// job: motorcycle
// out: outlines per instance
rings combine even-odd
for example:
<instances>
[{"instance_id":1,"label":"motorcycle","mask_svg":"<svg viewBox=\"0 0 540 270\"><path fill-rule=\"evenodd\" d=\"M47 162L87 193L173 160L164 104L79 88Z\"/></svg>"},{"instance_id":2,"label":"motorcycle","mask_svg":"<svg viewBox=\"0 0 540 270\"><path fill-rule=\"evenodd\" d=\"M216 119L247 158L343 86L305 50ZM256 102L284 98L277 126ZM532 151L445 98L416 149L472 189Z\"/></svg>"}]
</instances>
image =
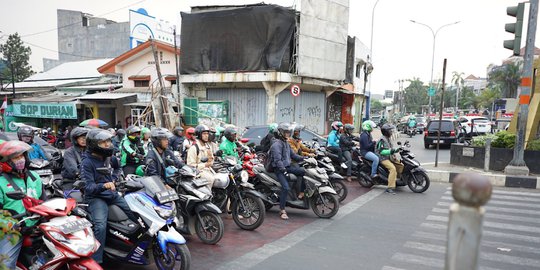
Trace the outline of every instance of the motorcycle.
<instances>
[{"instance_id":1,"label":"motorcycle","mask_svg":"<svg viewBox=\"0 0 540 270\"><path fill-rule=\"evenodd\" d=\"M344 177L339 174L335 172L335 168L333 164L331 159L325 155L323 151L317 151L315 157L316 158L318 167L325 169L326 173L328 176L330 184L337 194L339 201L342 202L347 197L348 193L348 189L344 182ZM354 158L353 161L354 163Z\"/></svg>"},{"instance_id":2,"label":"motorcycle","mask_svg":"<svg viewBox=\"0 0 540 270\"><path fill-rule=\"evenodd\" d=\"M59 149L65 149L65 133L60 130L59 130L54 143L54 147L58 148Z\"/></svg>"},{"instance_id":3,"label":"motorcycle","mask_svg":"<svg viewBox=\"0 0 540 270\"><path fill-rule=\"evenodd\" d=\"M406 133L409 137L410 138L412 138L417 132L417 128L415 127L413 127L407 126Z\"/></svg>"},{"instance_id":4,"label":"motorcycle","mask_svg":"<svg viewBox=\"0 0 540 270\"><path fill-rule=\"evenodd\" d=\"M339 202L336 191L330 185L325 169L317 167L317 161L313 158L309 158L298 164L304 167L306 172L304 177L305 183L304 198L301 200L296 200L296 190L292 189L289 190L286 206L301 209L312 209L317 216L323 218L330 218L336 215L339 209ZM281 185L275 174L268 172L262 167L255 167L254 170L257 176L254 180L255 189L265 195L264 203L267 211L275 205L279 205L279 196L281 189ZM294 187L295 183L299 179L294 175L289 173L289 186Z\"/></svg>"},{"instance_id":5,"label":"motorcycle","mask_svg":"<svg viewBox=\"0 0 540 270\"><path fill-rule=\"evenodd\" d=\"M421 167L420 163L414 159L415 155L409 151L410 146L409 142L405 141L404 148L400 148L399 152L404 168L400 178L396 182L396 186L408 186L413 192L418 193L424 192L429 188L430 180L425 169ZM372 161L362 158L363 163L357 176L357 180L359 181L360 185L366 188L370 188L374 185L387 185L389 172L381 163L377 169L379 175L380 176L374 179L370 177ZM397 144L401 146L401 141Z\"/></svg>"},{"instance_id":6,"label":"motorcycle","mask_svg":"<svg viewBox=\"0 0 540 270\"><path fill-rule=\"evenodd\" d=\"M227 204L229 200L233 219L240 228L246 230L255 230L264 222L265 216L265 207L262 200L265 196L255 190L253 185L248 182L249 176L240 164L237 164L236 158L230 156L222 158L218 150L213 168L217 172L212 189L213 197L211 201L223 211L227 211Z\"/></svg>"},{"instance_id":7,"label":"motorcycle","mask_svg":"<svg viewBox=\"0 0 540 270\"><path fill-rule=\"evenodd\" d=\"M176 201L176 205L179 210L176 217L182 222L178 224L177 229L183 234L193 235L195 232L199 239L206 244L215 244L219 242L223 236L224 232L224 224L220 214L222 213L220 209L211 202L211 191L207 188L208 180L201 178L195 178L196 174L195 170L188 166L183 166L167 179L167 183L174 188L175 188L179 196L179 200Z\"/></svg>"},{"instance_id":8,"label":"motorcycle","mask_svg":"<svg viewBox=\"0 0 540 270\"><path fill-rule=\"evenodd\" d=\"M86 219L86 212L78 207L76 201L73 199L54 198L38 204L34 204L26 209L25 213L13 216L16 219L21 219L16 226L18 226L27 220L32 219L44 219L45 221L36 226L30 235L24 235L20 254L17 263L17 269L23 270L46 269L94 269L98 270L102 269L100 265L90 257L96 252L100 244L95 238L91 228L92 224ZM23 191L20 190L6 193L6 197L16 200L28 199Z\"/></svg>"},{"instance_id":9,"label":"motorcycle","mask_svg":"<svg viewBox=\"0 0 540 270\"><path fill-rule=\"evenodd\" d=\"M184 270L190 268L191 256L184 237L175 230L174 222L177 222L175 200L179 199L178 194L172 189L166 188L159 176L141 177L133 175L127 175L125 180L120 180L115 183L118 190L123 196L137 220L138 224L130 219L117 205L109 205L107 228L107 240L103 255L117 261L138 265L149 265L149 256L147 250L152 250L155 263L158 269L177 269ZM81 190L84 186L84 181L77 181L74 185L75 190ZM109 170L109 168L98 168L98 172L102 169Z\"/></svg>"},{"instance_id":10,"label":"motorcycle","mask_svg":"<svg viewBox=\"0 0 540 270\"><path fill-rule=\"evenodd\" d=\"M42 182L44 191L46 192L46 198L50 198L52 194L53 189L52 186L51 186L54 180L54 177L50 162L46 160L42 159L31 159L30 162L29 166L29 170L34 172L39 175L40 178Z\"/></svg>"}]
</instances>

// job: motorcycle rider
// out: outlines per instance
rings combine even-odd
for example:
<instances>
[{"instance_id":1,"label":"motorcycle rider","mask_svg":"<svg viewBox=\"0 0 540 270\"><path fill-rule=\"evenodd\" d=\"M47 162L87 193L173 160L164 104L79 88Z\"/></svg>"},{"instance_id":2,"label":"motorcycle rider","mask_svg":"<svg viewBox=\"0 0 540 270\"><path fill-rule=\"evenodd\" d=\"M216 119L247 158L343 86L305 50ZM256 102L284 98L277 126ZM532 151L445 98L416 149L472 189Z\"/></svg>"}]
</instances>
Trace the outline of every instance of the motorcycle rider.
<instances>
[{"instance_id":1,"label":"motorcycle rider","mask_svg":"<svg viewBox=\"0 0 540 270\"><path fill-rule=\"evenodd\" d=\"M292 173L298 177L298 180L296 184L296 191L299 192L298 199L303 199L304 195L304 187L303 176L306 174L304 169L295 165L291 164L291 159L298 161L302 161L304 158L293 152L288 142L287 141L291 134L291 126L287 123L282 123L278 125L276 132L276 138L269 151L270 166L272 171L275 173L281 185L280 200L280 218L284 220L289 219L285 207L288 195L288 192L290 188L288 182L288 173Z\"/></svg>"},{"instance_id":2,"label":"motorcycle rider","mask_svg":"<svg viewBox=\"0 0 540 270\"><path fill-rule=\"evenodd\" d=\"M116 130L116 136L113 137L112 140L113 145L115 154L119 152L120 152L120 143L124 138L126 134L125 130L123 129L120 129Z\"/></svg>"},{"instance_id":3,"label":"motorcycle rider","mask_svg":"<svg viewBox=\"0 0 540 270\"><path fill-rule=\"evenodd\" d=\"M145 153L140 138L141 129L137 126L130 126L126 131L127 134L120 144L121 158L121 166L125 175L130 174L135 174L137 167L143 164Z\"/></svg>"},{"instance_id":4,"label":"motorcycle rider","mask_svg":"<svg viewBox=\"0 0 540 270\"><path fill-rule=\"evenodd\" d=\"M335 121L331 124L332 130L329 134L327 140L327 149L331 152L332 152L338 156L338 163L340 163L341 167L345 169L347 169L347 165L343 162L343 155L342 151L340 147L340 132L343 127L343 123L339 121Z\"/></svg>"},{"instance_id":5,"label":"motorcycle rider","mask_svg":"<svg viewBox=\"0 0 540 270\"><path fill-rule=\"evenodd\" d=\"M136 222L136 218L131 211L125 199L116 192L114 182L120 177L121 169L118 159L112 155L114 150L111 140L113 136L110 132L100 129L91 129L87 135L87 150L83 155L81 166L81 179L86 182L83 191L84 199L88 206L88 210L92 217L93 229L96 239L100 242L100 247L92 256L95 261L99 263L103 263L103 253L105 245L108 214L108 205L116 205L121 208L130 219Z\"/></svg>"},{"instance_id":6,"label":"motorcycle rider","mask_svg":"<svg viewBox=\"0 0 540 270\"><path fill-rule=\"evenodd\" d=\"M195 129L196 142L191 146L187 152L187 165L194 167L200 171L200 177L208 180L209 183L208 186L211 191L213 185L215 172L212 168L214 161L214 157L211 145L209 141L209 127L205 125L198 125ZM204 163L200 162L204 158L209 159Z\"/></svg>"},{"instance_id":7,"label":"motorcycle rider","mask_svg":"<svg viewBox=\"0 0 540 270\"><path fill-rule=\"evenodd\" d=\"M145 172L145 176L151 176L155 175L160 176L167 184L167 171L169 166L173 166L177 168L180 168L184 166L183 162L182 162L176 158L173 152L169 147L169 131L163 128L156 128L151 131L150 135L150 139L149 150L144 163L146 165Z\"/></svg>"},{"instance_id":8,"label":"motorcycle rider","mask_svg":"<svg viewBox=\"0 0 540 270\"><path fill-rule=\"evenodd\" d=\"M360 145L361 155L367 159L373 162L372 164L371 177L373 178L378 177L377 173L377 169L379 164L379 157L374 153L375 149L376 141L373 140L371 132L375 128L376 124L371 120L367 120L362 123L362 128L363 132L360 136Z\"/></svg>"},{"instance_id":9,"label":"motorcycle rider","mask_svg":"<svg viewBox=\"0 0 540 270\"><path fill-rule=\"evenodd\" d=\"M64 179L64 182L73 182L80 177L80 167L82 156L86 149L86 136L89 130L89 129L82 127L75 127L71 132L71 140L74 144L64 152L64 160L62 169L61 174Z\"/></svg>"},{"instance_id":10,"label":"motorcycle rider","mask_svg":"<svg viewBox=\"0 0 540 270\"><path fill-rule=\"evenodd\" d=\"M186 137L182 145L182 158L186 161L187 153L190 147L196 143L195 134L195 128L191 127L189 127L186 131Z\"/></svg>"},{"instance_id":11,"label":"motorcycle rider","mask_svg":"<svg viewBox=\"0 0 540 270\"><path fill-rule=\"evenodd\" d=\"M172 150L173 151L177 151L181 152L182 150L181 148L185 139L183 135L184 129L183 127L179 126L178 126L173 129L173 135L170 139L169 141L169 145Z\"/></svg>"},{"instance_id":12,"label":"motorcycle rider","mask_svg":"<svg viewBox=\"0 0 540 270\"><path fill-rule=\"evenodd\" d=\"M272 145L275 139L275 133L277 129L278 125L277 123L271 123L269 126L269 131L267 135L261 140L260 145L260 150L265 153L267 153Z\"/></svg>"},{"instance_id":13,"label":"motorcycle rider","mask_svg":"<svg viewBox=\"0 0 540 270\"><path fill-rule=\"evenodd\" d=\"M301 139L300 136L300 132L304 129L304 125L295 125L293 129L293 133L291 137L287 139L290 146L294 153L295 153L302 156L311 157L315 156L315 150L308 147L303 144Z\"/></svg>"},{"instance_id":14,"label":"motorcycle rider","mask_svg":"<svg viewBox=\"0 0 540 270\"><path fill-rule=\"evenodd\" d=\"M34 142L34 132L32 128L28 126L22 126L18 129L17 133L19 140L29 144L33 151L29 152L28 155L29 160L38 159L48 160L46 153L45 153L40 145Z\"/></svg>"},{"instance_id":15,"label":"motorcycle rider","mask_svg":"<svg viewBox=\"0 0 540 270\"><path fill-rule=\"evenodd\" d=\"M143 146L144 152L147 153L148 153L148 145L150 141L150 129L146 127L143 127L141 130L141 142Z\"/></svg>"},{"instance_id":16,"label":"motorcycle rider","mask_svg":"<svg viewBox=\"0 0 540 270\"><path fill-rule=\"evenodd\" d=\"M355 144L354 140L353 142L354 137L352 133L354 130L354 126L351 124L345 124L344 127L344 132L345 133L340 136L339 144L345 160L347 168L346 171L346 179L348 182L352 182L351 176L352 172L352 148Z\"/></svg>"},{"instance_id":17,"label":"motorcycle rider","mask_svg":"<svg viewBox=\"0 0 540 270\"><path fill-rule=\"evenodd\" d=\"M410 115L412 116L409 116L407 123L407 125L409 129L410 130L414 130L411 132L416 133L416 125L417 127L416 117L414 115Z\"/></svg>"},{"instance_id":18,"label":"motorcycle rider","mask_svg":"<svg viewBox=\"0 0 540 270\"><path fill-rule=\"evenodd\" d=\"M0 145L0 156L2 157L0 164L3 173L0 176L0 209L7 210L13 215L20 214L26 212L24 205L22 200L14 200L4 195L8 192L21 190L28 196L34 199L44 199L45 192L43 192L42 182L38 174L28 170L28 152L32 150L30 146L23 142L14 140L5 142ZM0 254L8 256L2 263L9 269L16 269L16 264L22 245L22 237L15 243L10 242L9 238L5 237L0 240ZM37 223L39 219L27 219L23 225L23 232Z\"/></svg>"},{"instance_id":19,"label":"motorcycle rider","mask_svg":"<svg viewBox=\"0 0 540 270\"><path fill-rule=\"evenodd\" d=\"M240 159L237 148L236 141L237 134L235 129L231 127L229 127L225 129L224 134L224 138L219 147L219 149L223 151L223 156L232 156L236 158L238 162Z\"/></svg>"},{"instance_id":20,"label":"motorcycle rider","mask_svg":"<svg viewBox=\"0 0 540 270\"><path fill-rule=\"evenodd\" d=\"M388 185L386 191L388 193L395 195L396 180L398 176L400 176L404 168L403 164L396 162L392 161L392 155L399 152L401 148L394 148L393 144L391 140L392 132L394 126L389 124L385 124L381 127L382 137L378 142L376 148L378 153L380 157L380 162L384 167L388 169L389 173L388 180Z\"/></svg>"}]
</instances>

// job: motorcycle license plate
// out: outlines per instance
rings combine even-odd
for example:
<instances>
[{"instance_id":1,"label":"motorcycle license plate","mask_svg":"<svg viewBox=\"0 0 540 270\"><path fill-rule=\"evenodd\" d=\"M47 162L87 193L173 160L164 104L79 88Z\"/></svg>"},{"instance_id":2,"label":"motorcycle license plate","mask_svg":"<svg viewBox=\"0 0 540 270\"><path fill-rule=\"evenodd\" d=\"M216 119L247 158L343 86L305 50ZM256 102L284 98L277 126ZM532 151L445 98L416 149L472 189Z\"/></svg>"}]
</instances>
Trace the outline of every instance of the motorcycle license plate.
<instances>
[{"instance_id":1,"label":"motorcycle license plate","mask_svg":"<svg viewBox=\"0 0 540 270\"><path fill-rule=\"evenodd\" d=\"M331 162L331 159L328 157L324 157L323 160L324 162L329 163Z\"/></svg>"},{"instance_id":2,"label":"motorcycle license plate","mask_svg":"<svg viewBox=\"0 0 540 270\"><path fill-rule=\"evenodd\" d=\"M175 190L171 189L169 190L168 190L156 193L156 198L160 204L162 204L176 200L180 199L179 198L179 197Z\"/></svg>"},{"instance_id":3,"label":"motorcycle license plate","mask_svg":"<svg viewBox=\"0 0 540 270\"><path fill-rule=\"evenodd\" d=\"M44 175L51 175L53 174L51 170L49 169L42 169L40 170L34 170L34 172L41 176Z\"/></svg>"},{"instance_id":4,"label":"motorcycle license plate","mask_svg":"<svg viewBox=\"0 0 540 270\"><path fill-rule=\"evenodd\" d=\"M195 185L195 186L199 187L203 186L208 185L209 181L207 179L199 178L198 179L194 179L193 182Z\"/></svg>"},{"instance_id":5,"label":"motorcycle license plate","mask_svg":"<svg viewBox=\"0 0 540 270\"><path fill-rule=\"evenodd\" d=\"M84 218L81 218L64 224L60 226L60 230L65 234L70 234L84 229L92 226L92 225L88 220Z\"/></svg>"}]
</instances>

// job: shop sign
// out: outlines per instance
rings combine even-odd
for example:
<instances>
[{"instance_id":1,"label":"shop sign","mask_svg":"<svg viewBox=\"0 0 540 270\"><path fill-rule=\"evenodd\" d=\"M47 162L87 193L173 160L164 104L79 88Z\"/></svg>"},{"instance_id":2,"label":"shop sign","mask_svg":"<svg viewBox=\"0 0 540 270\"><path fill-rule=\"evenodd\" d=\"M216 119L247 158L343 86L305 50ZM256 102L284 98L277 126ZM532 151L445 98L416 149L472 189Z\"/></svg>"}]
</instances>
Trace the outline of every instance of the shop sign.
<instances>
[{"instance_id":1,"label":"shop sign","mask_svg":"<svg viewBox=\"0 0 540 270\"><path fill-rule=\"evenodd\" d=\"M13 104L13 115L20 117L49 118L56 119L77 119L77 111L75 103L71 102L72 103L17 103Z\"/></svg>"}]
</instances>

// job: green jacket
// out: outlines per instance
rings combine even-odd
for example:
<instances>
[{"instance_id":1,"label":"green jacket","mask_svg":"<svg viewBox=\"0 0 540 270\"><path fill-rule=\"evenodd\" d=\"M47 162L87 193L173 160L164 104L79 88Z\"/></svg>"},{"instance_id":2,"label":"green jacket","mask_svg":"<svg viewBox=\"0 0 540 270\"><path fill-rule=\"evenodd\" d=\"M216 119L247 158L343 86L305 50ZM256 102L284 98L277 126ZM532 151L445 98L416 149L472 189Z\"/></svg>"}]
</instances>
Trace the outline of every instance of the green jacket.
<instances>
[{"instance_id":1,"label":"green jacket","mask_svg":"<svg viewBox=\"0 0 540 270\"><path fill-rule=\"evenodd\" d=\"M232 156L236 157L237 160L239 160L239 155L237 151L236 143L230 141L224 137L223 136L223 140L220 145L219 149L223 151L223 156Z\"/></svg>"},{"instance_id":2,"label":"green jacket","mask_svg":"<svg viewBox=\"0 0 540 270\"><path fill-rule=\"evenodd\" d=\"M378 142L376 148L376 152L379 154L380 158L381 161L386 160L387 160L391 157L389 156L394 153L392 144L389 139L383 136L382 136L380 140Z\"/></svg>"},{"instance_id":3,"label":"green jacket","mask_svg":"<svg viewBox=\"0 0 540 270\"><path fill-rule=\"evenodd\" d=\"M135 156L134 158L132 155L134 152L141 155L145 156L146 154L141 143L137 144L132 142L125 136L123 140L120 142L121 158L121 167L123 167L128 164L140 164L144 161Z\"/></svg>"},{"instance_id":4,"label":"green jacket","mask_svg":"<svg viewBox=\"0 0 540 270\"><path fill-rule=\"evenodd\" d=\"M3 210L11 210L19 214L25 212L26 210L24 207L22 200L14 200L6 196L6 194L15 190L4 176L3 174L0 174L0 202L3 206ZM15 176L11 174L13 182L30 197L38 199L42 196L42 182L38 174L34 173L36 172L29 171L34 177L35 181L33 181L31 177L27 176L26 182L22 179ZM36 219L30 219L25 221L27 227L29 227L34 225L39 221Z\"/></svg>"}]
</instances>

